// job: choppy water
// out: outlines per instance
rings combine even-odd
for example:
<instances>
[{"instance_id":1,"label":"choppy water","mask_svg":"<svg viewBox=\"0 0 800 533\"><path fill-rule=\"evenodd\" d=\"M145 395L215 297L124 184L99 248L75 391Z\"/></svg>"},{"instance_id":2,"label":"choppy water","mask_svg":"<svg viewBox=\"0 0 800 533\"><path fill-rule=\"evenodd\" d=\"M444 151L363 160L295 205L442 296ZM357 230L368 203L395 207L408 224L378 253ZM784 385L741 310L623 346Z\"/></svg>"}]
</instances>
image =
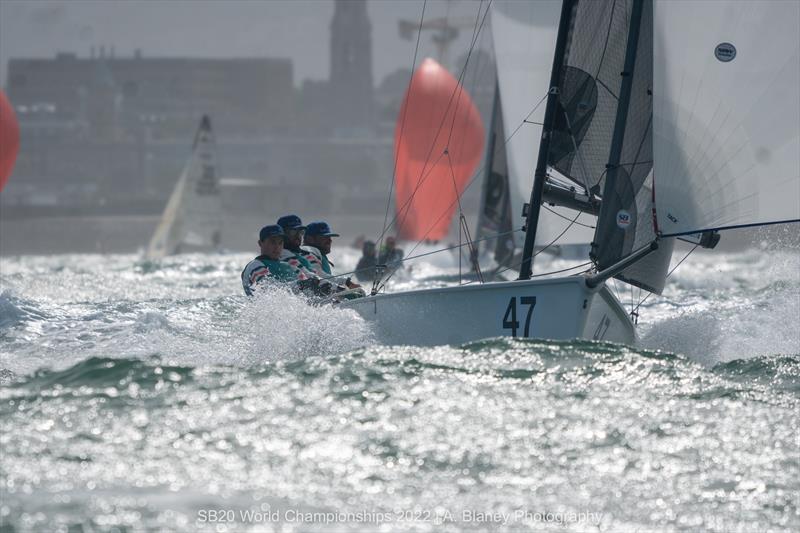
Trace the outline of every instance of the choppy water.
<instances>
[{"instance_id":1,"label":"choppy water","mask_svg":"<svg viewBox=\"0 0 800 533\"><path fill-rule=\"evenodd\" d=\"M151 263L134 256L64 256L0 259L0 528L4 531L140 531L163 530L242 531L444 530L651 531L795 531L800 529L800 256L796 250L734 254L695 255L676 271L663 298L651 297L642 307L639 345L489 339L465 345L430 348L376 345L368 326L349 310L310 307L296 297L276 293L249 302L241 295L238 274L249 255L187 256ZM419 264L397 287L427 286L455 269L433 263ZM355 252L343 251L342 267L353 266ZM539 266L558 268L564 263L550 259Z\"/></svg>"}]
</instances>

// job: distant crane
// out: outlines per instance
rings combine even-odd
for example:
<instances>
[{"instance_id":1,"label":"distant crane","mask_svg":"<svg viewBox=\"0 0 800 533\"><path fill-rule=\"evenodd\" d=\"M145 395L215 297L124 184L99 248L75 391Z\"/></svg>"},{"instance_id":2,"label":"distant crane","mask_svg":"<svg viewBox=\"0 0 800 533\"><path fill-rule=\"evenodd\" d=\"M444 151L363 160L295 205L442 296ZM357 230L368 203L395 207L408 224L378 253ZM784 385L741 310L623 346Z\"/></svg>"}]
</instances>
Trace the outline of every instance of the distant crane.
<instances>
[{"instance_id":1,"label":"distant crane","mask_svg":"<svg viewBox=\"0 0 800 533\"><path fill-rule=\"evenodd\" d=\"M437 47L438 57L436 58L438 62L446 67L448 66L448 60L447 56L450 43L459 37L459 28L475 27L475 20L467 18L452 18L442 17L424 21L420 27L419 21L405 20L399 20L398 23L400 37L407 40L414 40L419 29L433 31L432 40Z\"/></svg>"}]
</instances>

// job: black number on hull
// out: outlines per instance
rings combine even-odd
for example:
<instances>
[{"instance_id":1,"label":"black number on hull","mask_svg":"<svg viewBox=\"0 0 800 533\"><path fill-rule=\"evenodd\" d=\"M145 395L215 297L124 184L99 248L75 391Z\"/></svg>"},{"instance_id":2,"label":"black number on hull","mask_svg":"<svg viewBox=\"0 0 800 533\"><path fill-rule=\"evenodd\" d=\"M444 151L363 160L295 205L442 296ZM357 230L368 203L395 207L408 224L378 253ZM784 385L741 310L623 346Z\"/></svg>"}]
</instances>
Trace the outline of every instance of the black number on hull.
<instances>
[{"instance_id":1,"label":"black number on hull","mask_svg":"<svg viewBox=\"0 0 800 533\"><path fill-rule=\"evenodd\" d=\"M529 305L525 323L524 336L529 337L531 319L533 310L536 304L536 297L524 296L520 299L522 305Z\"/></svg>"},{"instance_id":2,"label":"black number on hull","mask_svg":"<svg viewBox=\"0 0 800 533\"><path fill-rule=\"evenodd\" d=\"M512 337L516 337L520 324L517 318L517 298L513 296L510 300L503 319L503 328L511 330ZM536 296L524 296L519 298L522 306L528 305L528 310L526 316L524 328L524 337L530 337L530 326L534 308L536 303Z\"/></svg>"},{"instance_id":3,"label":"black number on hull","mask_svg":"<svg viewBox=\"0 0 800 533\"><path fill-rule=\"evenodd\" d=\"M519 322L517 321L516 310L516 297L512 297L509 302L507 309L503 318L503 329L512 329L512 337L517 337L517 330L519 326Z\"/></svg>"}]
</instances>

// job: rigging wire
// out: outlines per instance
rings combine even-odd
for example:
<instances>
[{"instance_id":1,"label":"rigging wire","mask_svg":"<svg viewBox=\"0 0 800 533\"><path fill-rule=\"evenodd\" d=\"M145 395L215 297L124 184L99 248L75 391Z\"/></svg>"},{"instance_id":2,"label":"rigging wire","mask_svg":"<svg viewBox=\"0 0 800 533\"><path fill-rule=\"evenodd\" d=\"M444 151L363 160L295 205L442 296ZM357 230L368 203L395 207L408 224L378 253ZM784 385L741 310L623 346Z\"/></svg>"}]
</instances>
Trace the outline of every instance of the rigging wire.
<instances>
[{"instance_id":1,"label":"rigging wire","mask_svg":"<svg viewBox=\"0 0 800 533\"><path fill-rule=\"evenodd\" d=\"M694 246L668 273L666 277L667 279L699 246L699 243L694 245ZM631 313L636 313L641 305L654 293L649 292L636 306Z\"/></svg>"},{"instance_id":2,"label":"rigging wire","mask_svg":"<svg viewBox=\"0 0 800 533\"><path fill-rule=\"evenodd\" d=\"M460 245L453 245L448 247L427 252L412 256L405 257L395 262L397 263L403 263L403 262L459 248L465 246L465 244ZM354 274L376 270L377 266L368 267L327 276L320 276L320 280L330 280L347 276ZM471 242L478 243L488 241L523 231L520 229L515 229L509 231L501 232L489 235Z\"/></svg>"},{"instance_id":3,"label":"rigging wire","mask_svg":"<svg viewBox=\"0 0 800 533\"><path fill-rule=\"evenodd\" d=\"M554 271L550 271L545 273L541 273L536 275L532 275L531 278L535 278L542 277L565 272L592 265L591 260L583 263L562 269ZM496 276L505 271L515 267L507 267L506 269L492 273ZM463 285L467 285L472 284L478 281L470 281L463 284ZM590 268L576 274L579 274L591 271L591 268ZM520 261L516 267L521 266L522 261Z\"/></svg>"},{"instance_id":4,"label":"rigging wire","mask_svg":"<svg viewBox=\"0 0 800 533\"><path fill-rule=\"evenodd\" d=\"M577 220L577 218L583 213L578 212L576 216L566 228L548 244L533 254L534 258L548 249L556 243L572 226ZM519 265L510 265L501 270L493 272L497 275L513 268L521 266L523 260L520 260ZM540 274L532 277L539 277L543 275L548 275L555 272L547 272L549 273ZM591 261L587 263L587 264L591 264Z\"/></svg>"},{"instance_id":5,"label":"rigging wire","mask_svg":"<svg viewBox=\"0 0 800 533\"><path fill-rule=\"evenodd\" d=\"M464 215L460 198L460 194L458 190L454 174L452 160L447 148L444 153L447 154L448 163L454 191L458 202L459 220L459 248L462 243L462 231L465 236L470 258L474 257L476 252L474 248L466 219ZM479 279L483 284L483 277L476 260L473 265ZM459 249L459 284L461 284L461 252Z\"/></svg>"},{"instance_id":6,"label":"rigging wire","mask_svg":"<svg viewBox=\"0 0 800 533\"><path fill-rule=\"evenodd\" d=\"M475 183L478 178L483 175L486 167L486 161L483 166L475 172L474 176L462 191L462 195ZM525 123L524 119L504 142L500 148L505 149L506 146L522 127ZM546 93L526 116L526 118L532 115L546 99L548 94ZM455 204L455 199L448 206L441 214L434 223L434 227L444 216ZM376 288L373 288L373 293L379 292L380 290L384 289L386 284L392 276L393 272ZM411 254L426 239L431 230L430 228L423 237L411 248ZM571 227L570 224L556 239L534 255L534 257L539 253L547 249ZM575 223L581 213L578 213L571 223Z\"/></svg>"},{"instance_id":7,"label":"rigging wire","mask_svg":"<svg viewBox=\"0 0 800 533\"><path fill-rule=\"evenodd\" d=\"M504 141L501 145L496 146L495 151L505 148L511 141L525 124L527 120L523 120L508 137ZM483 176L487 163L485 162L475 173L462 192L462 195L473 185L479 177ZM546 101L548 94L546 93L534 106L526 116L526 118L531 116L540 107L542 103ZM435 222L434 225L439 222L444 215L455 203L455 201L453 201ZM429 232L427 232L421 241L416 244L412 250L414 249L425 240ZM390 224L390 227L397 217L397 214ZM432 168L426 176L432 172ZM381 233L382 237L385 233ZM444 155L443 153L440 158Z\"/></svg>"},{"instance_id":8,"label":"rigging wire","mask_svg":"<svg viewBox=\"0 0 800 533\"><path fill-rule=\"evenodd\" d=\"M543 208L557 216L565 220L572 221L575 225L585 227L591 229L595 229L596 227L592 225L581 223L583 222L577 222L573 221L566 216L558 212L544 204L541 204Z\"/></svg>"},{"instance_id":9,"label":"rigging wire","mask_svg":"<svg viewBox=\"0 0 800 533\"><path fill-rule=\"evenodd\" d=\"M417 60L425 13L428 0L424 0L418 29L418 33L412 63L411 74L412 80ZM398 153L396 148L395 152L393 172L390 182L390 188L387 200L384 221L384 227L385 229L391 202L397 170ZM405 107L401 120L401 124L399 138L402 139L406 122L407 106ZM384 232L379 236L378 251L381 247L383 242ZM409 88L412 86L409 81ZM411 95L409 92L409 100Z\"/></svg>"},{"instance_id":10,"label":"rigging wire","mask_svg":"<svg viewBox=\"0 0 800 533\"><path fill-rule=\"evenodd\" d=\"M471 179L462 191L462 195L473 185L479 177L483 176L487 164L485 161L484 164L476 171ZM495 150L504 149L510 143L512 139L519 131L525 123L524 119L503 143L501 146L497 146ZM530 117L547 98L547 92L537 103L525 117ZM447 207L437 219L434 223L434 225L440 221L450 208L454 207L455 199ZM422 239L415 244L411 251L412 252L426 239L431 230L429 230L423 237ZM504 234L508 234L522 230L515 230ZM378 291L384 287L382 286L377 288ZM478 239L474 242L480 242Z\"/></svg>"}]
</instances>

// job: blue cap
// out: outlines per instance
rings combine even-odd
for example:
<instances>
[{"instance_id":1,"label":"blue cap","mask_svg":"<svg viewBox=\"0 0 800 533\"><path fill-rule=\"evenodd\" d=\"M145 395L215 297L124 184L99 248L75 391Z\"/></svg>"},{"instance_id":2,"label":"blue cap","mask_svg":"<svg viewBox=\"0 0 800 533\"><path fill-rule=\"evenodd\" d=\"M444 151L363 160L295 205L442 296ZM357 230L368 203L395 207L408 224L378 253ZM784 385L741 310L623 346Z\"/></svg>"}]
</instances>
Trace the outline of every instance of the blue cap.
<instances>
[{"instance_id":1,"label":"blue cap","mask_svg":"<svg viewBox=\"0 0 800 533\"><path fill-rule=\"evenodd\" d=\"M300 218L296 215L287 215L279 218L277 224L285 230L290 229L305 229Z\"/></svg>"},{"instance_id":2,"label":"blue cap","mask_svg":"<svg viewBox=\"0 0 800 533\"><path fill-rule=\"evenodd\" d=\"M259 240L262 241L272 236L276 236L285 237L283 229L280 225L268 225L263 227L260 231L259 236Z\"/></svg>"},{"instance_id":3,"label":"blue cap","mask_svg":"<svg viewBox=\"0 0 800 533\"><path fill-rule=\"evenodd\" d=\"M336 233L333 233L328 223L323 221L317 221L309 224L306 229L306 236L320 236L339 237L340 235Z\"/></svg>"}]
</instances>

